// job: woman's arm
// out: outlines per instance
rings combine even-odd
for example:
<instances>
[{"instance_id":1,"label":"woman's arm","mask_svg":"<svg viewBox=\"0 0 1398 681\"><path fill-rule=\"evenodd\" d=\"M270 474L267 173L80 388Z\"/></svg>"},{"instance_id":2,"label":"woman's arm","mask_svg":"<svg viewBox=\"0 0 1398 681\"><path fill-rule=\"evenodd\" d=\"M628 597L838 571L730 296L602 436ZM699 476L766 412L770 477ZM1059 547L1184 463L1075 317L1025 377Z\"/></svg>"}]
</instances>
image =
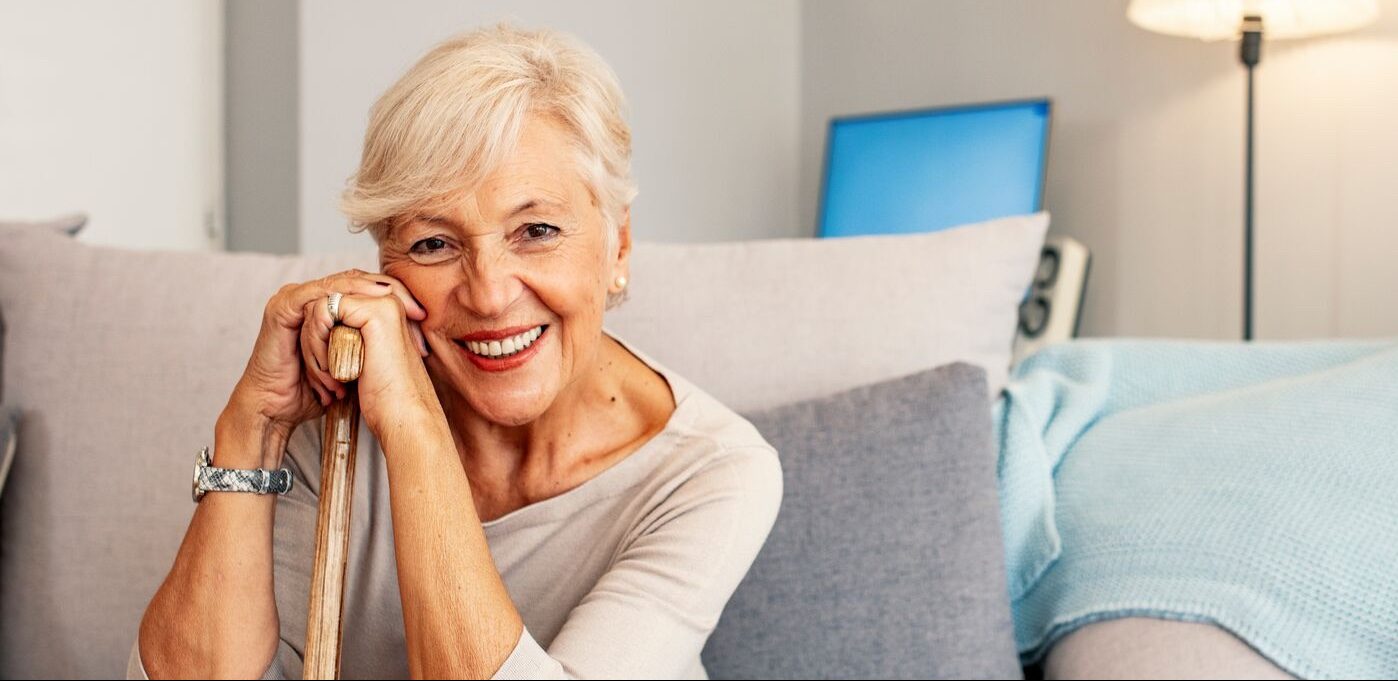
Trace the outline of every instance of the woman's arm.
<instances>
[{"instance_id":1,"label":"woman's arm","mask_svg":"<svg viewBox=\"0 0 1398 681\"><path fill-rule=\"evenodd\" d=\"M149 678L254 678L262 675L271 663L279 642L279 619L274 598L272 540L276 495L210 493L198 504L171 571L153 598L141 622L139 637L140 660ZM231 403L216 422L214 466L230 468L278 467L289 434L253 412Z\"/></svg>"},{"instance_id":2,"label":"woman's arm","mask_svg":"<svg viewBox=\"0 0 1398 681\"><path fill-rule=\"evenodd\" d=\"M146 673L154 678L251 677L266 671L279 647L279 622L274 593L274 557L272 548L276 495L208 494L196 509L172 569L148 607L141 624L137 649ZM323 369L332 320L326 298L333 291L366 308L388 313L385 325L363 326L367 351L414 357L420 393L431 389L421 365L420 334L415 325L427 315L399 281L387 276L350 270L308 282L284 285L268 301L252 355L216 426L213 465L228 468L278 468L291 433L301 424L320 417L333 396L346 390ZM288 496L299 497L293 524L299 527L309 507L300 502L309 497L303 484ZM374 363L396 366L407 362L400 357L396 365L373 356ZM392 344L379 340L386 325Z\"/></svg>"},{"instance_id":3,"label":"woman's arm","mask_svg":"<svg viewBox=\"0 0 1398 681\"><path fill-rule=\"evenodd\" d=\"M378 433L388 464L394 536L410 674L415 677L490 678L564 678L571 677L672 678L684 673L697 657L731 595L751 565L774 523L783 492L780 464L771 448L746 448L722 454L682 484L656 513L656 521L629 545L571 614L546 652L526 630L494 563L445 419L407 419ZM568 565L559 565L560 579L568 579Z\"/></svg>"},{"instance_id":4,"label":"woman's arm","mask_svg":"<svg viewBox=\"0 0 1398 681\"><path fill-rule=\"evenodd\" d=\"M490 678L519 643L524 624L494 564L468 482L444 416L430 412L383 427L378 434L387 464L394 541L409 671L412 678Z\"/></svg>"},{"instance_id":5,"label":"woman's arm","mask_svg":"<svg viewBox=\"0 0 1398 681\"><path fill-rule=\"evenodd\" d=\"M731 597L765 543L778 513L783 493L782 472L776 453L767 446L745 446L719 452L673 491L648 515L644 530L622 547L615 561L571 612L545 652L526 632L518 648L494 678L681 678L695 672L694 665Z\"/></svg>"}]
</instances>

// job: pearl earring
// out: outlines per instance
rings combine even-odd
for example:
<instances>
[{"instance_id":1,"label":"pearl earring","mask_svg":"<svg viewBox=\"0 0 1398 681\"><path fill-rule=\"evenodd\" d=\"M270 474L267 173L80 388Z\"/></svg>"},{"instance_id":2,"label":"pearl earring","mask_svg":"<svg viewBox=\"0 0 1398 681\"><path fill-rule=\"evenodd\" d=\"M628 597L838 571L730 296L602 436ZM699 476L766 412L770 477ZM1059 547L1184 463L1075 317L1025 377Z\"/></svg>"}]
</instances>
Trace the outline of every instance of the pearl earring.
<instances>
[{"instance_id":1,"label":"pearl earring","mask_svg":"<svg viewBox=\"0 0 1398 681\"><path fill-rule=\"evenodd\" d=\"M619 290L624 290L626 287L628 282L627 277L623 275L618 275L614 281L615 287Z\"/></svg>"}]
</instances>

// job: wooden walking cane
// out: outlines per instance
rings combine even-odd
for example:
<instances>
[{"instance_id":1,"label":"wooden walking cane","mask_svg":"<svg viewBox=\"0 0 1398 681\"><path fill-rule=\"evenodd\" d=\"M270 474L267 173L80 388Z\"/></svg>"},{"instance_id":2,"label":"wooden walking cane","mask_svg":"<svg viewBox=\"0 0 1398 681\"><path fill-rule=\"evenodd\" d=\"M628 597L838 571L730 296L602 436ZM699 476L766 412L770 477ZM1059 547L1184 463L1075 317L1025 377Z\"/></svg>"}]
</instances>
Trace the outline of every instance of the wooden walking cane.
<instances>
[{"instance_id":1,"label":"wooden walking cane","mask_svg":"<svg viewBox=\"0 0 1398 681\"><path fill-rule=\"evenodd\" d=\"M329 372L335 379L346 383L346 398L333 402L326 411L322 456L322 470L315 553L307 618L307 635L303 671L303 679L338 679L339 674L345 577L349 543L350 515L357 446L359 407L355 382L360 375L363 363L363 340L358 329L337 324L331 331L328 354Z\"/></svg>"}]
</instances>

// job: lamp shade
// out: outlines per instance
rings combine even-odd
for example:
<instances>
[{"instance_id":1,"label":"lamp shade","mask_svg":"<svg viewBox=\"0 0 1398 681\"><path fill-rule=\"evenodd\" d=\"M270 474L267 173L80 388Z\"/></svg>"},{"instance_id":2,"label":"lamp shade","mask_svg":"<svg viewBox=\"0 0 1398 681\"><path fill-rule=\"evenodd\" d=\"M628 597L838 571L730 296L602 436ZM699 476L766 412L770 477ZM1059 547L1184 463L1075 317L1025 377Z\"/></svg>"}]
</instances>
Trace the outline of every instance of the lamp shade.
<instances>
[{"instance_id":1,"label":"lamp shade","mask_svg":"<svg viewBox=\"0 0 1398 681\"><path fill-rule=\"evenodd\" d=\"M1379 9L1377 0L1130 0L1127 17L1138 26L1154 32L1211 41L1237 38L1243 18L1250 15L1260 16L1268 39L1298 38L1353 30L1371 22L1377 17Z\"/></svg>"}]
</instances>

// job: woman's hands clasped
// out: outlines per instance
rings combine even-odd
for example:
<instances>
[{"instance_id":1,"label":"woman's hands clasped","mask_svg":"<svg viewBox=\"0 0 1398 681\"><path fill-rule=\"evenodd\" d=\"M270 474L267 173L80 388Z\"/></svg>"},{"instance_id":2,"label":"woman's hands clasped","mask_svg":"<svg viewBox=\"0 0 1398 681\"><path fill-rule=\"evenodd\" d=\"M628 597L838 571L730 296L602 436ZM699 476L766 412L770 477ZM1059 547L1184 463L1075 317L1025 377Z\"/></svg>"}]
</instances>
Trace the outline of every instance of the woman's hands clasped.
<instances>
[{"instance_id":1,"label":"woman's hands clasped","mask_svg":"<svg viewBox=\"0 0 1398 681\"><path fill-rule=\"evenodd\" d=\"M419 325L427 313L401 282L387 275L350 270L312 281L283 286L266 304L260 331L247 366L230 399L230 406L266 419L274 427L288 433L303 421L319 417L332 400L344 396L345 387L328 374L328 341L334 323L327 306L327 297L332 291L343 294L339 307L342 324L359 329L364 340L364 365L358 384L361 414L373 432L394 419L396 410L431 408L438 402L423 362L429 351Z\"/></svg>"}]
</instances>

